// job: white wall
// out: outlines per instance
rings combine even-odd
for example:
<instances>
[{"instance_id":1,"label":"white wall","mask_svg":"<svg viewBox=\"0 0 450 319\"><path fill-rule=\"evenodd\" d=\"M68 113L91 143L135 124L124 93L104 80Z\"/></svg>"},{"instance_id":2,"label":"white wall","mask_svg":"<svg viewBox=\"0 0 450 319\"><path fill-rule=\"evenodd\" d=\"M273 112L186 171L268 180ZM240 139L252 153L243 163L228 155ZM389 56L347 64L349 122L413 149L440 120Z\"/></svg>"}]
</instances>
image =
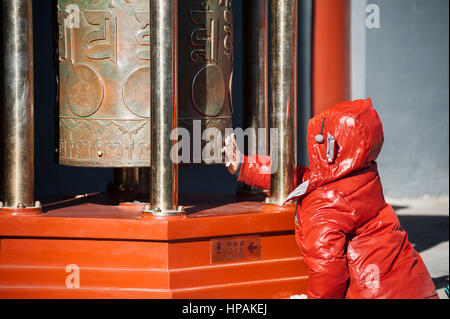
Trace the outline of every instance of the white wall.
<instances>
[{"instance_id":1,"label":"white wall","mask_svg":"<svg viewBox=\"0 0 450 319\"><path fill-rule=\"evenodd\" d=\"M353 98L371 97L383 123L385 136L385 143L379 159L379 169L386 195L393 197L420 197L425 195L448 196L449 188L449 28L449 0L353 0L352 7L352 88ZM363 22L365 15L365 5L376 4L380 9L380 28L368 29Z\"/></svg>"}]
</instances>

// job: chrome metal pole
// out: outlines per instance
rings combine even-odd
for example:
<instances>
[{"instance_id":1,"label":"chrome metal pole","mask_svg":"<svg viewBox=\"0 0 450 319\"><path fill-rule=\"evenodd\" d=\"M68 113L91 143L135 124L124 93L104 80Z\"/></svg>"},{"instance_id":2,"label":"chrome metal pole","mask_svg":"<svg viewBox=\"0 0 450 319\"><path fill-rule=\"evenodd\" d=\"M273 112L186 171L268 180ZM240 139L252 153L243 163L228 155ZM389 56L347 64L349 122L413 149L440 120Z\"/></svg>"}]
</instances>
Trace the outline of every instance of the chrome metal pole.
<instances>
[{"instance_id":1,"label":"chrome metal pole","mask_svg":"<svg viewBox=\"0 0 450 319\"><path fill-rule=\"evenodd\" d=\"M272 171L271 182L271 196L268 202L274 204L281 205L294 186L294 172L296 163L297 151L297 55L298 0L271 0L271 129L278 129L276 138L271 139Z\"/></svg>"},{"instance_id":2,"label":"chrome metal pole","mask_svg":"<svg viewBox=\"0 0 450 319\"><path fill-rule=\"evenodd\" d=\"M34 116L33 112L34 102L33 61L33 36L32 13L32 0L9 0L1 2L2 15L1 19L3 44L3 68L2 72L3 88L3 100L1 104L3 116L1 120L3 127L3 135L0 142L3 149L4 179L0 181L3 185L5 196L3 205L7 208L25 208L34 206Z\"/></svg>"},{"instance_id":3,"label":"chrome metal pole","mask_svg":"<svg viewBox=\"0 0 450 319\"><path fill-rule=\"evenodd\" d=\"M244 129L251 128L255 129L256 136L256 149L257 153L263 152L263 155L268 155L268 127L268 108L269 104L268 91L268 80L269 62L268 53L268 14L269 0L243 0L244 32L244 111ZM265 129L265 136L260 140L258 129Z\"/></svg>"},{"instance_id":4,"label":"chrome metal pole","mask_svg":"<svg viewBox=\"0 0 450 319\"><path fill-rule=\"evenodd\" d=\"M152 151L151 158L150 207L143 210L157 215L172 215L178 213L178 168L176 163L171 160L171 150L175 142L170 139L172 130L177 127L177 51L178 29L177 25L178 15L177 0L150 0L151 28L150 58L151 68L151 119L152 123L151 138Z\"/></svg>"}]
</instances>

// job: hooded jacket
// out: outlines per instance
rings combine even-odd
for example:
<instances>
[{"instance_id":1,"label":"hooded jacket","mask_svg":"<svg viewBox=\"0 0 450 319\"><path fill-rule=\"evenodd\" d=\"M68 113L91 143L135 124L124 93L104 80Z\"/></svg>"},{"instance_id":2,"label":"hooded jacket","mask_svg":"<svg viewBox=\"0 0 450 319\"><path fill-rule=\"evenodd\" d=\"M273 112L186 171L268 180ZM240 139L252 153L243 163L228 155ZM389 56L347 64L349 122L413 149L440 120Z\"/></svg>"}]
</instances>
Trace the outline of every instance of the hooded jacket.
<instances>
[{"instance_id":1,"label":"hooded jacket","mask_svg":"<svg viewBox=\"0 0 450 319\"><path fill-rule=\"evenodd\" d=\"M310 166L298 168L296 179L300 185L286 200L297 200L295 223L296 239L309 271L308 298L332 298L371 299L377 298L402 299L437 298L434 284L420 256L413 248L392 207L385 201L376 162L384 141L382 124L372 105L371 99L341 103L321 113L310 120L307 132L307 144ZM266 157L254 156L250 158L245 157L240 169L238 180L255 187L270 189L270 159ZM324 143L318 143L315 137L320 134L324 137Z\"/></svg>"}]
</instances>

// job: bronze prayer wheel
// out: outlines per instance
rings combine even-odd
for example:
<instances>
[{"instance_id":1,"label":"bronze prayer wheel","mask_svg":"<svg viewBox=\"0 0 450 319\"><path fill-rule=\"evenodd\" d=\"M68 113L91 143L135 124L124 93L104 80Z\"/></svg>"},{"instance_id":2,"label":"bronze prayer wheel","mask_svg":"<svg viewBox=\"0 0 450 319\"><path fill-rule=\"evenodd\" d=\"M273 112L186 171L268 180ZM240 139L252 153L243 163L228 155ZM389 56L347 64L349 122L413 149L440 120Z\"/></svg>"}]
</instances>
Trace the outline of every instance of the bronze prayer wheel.
<instances>
[{"instance_id":1,"label":"bronze prayer wheel","mask_svg":"<svg viewBox=\"0 0 450 319\"><path fill-rule=\"evenodd\" d=\"M179 126L187 129L191 134L191 144L194 148L199 136L195 134L194 120L201 120L201 133L210 128L217 128L224 136L225 128L232 128L232 116L233 110L232 101L233 61L233 27L232 4L231 0L209 0L205 1L193 0L183 0L178 2L178 57L179 79L178 83L179 105L178 111L179 121ZM196 164L205 163L191 151L191 163ZM221 149L223 145L217 145L214 149ZM201 145L202 149L207 142L203 141Z\"/></svg>"},{"instance_id":2,"label":"bronze prayer wheel","mask_svg":"<svg viewBox=\"0 0 450 319\"><path fill-rule=\"evenodd\" d=\"M149 1L114 1L106 0L92 1L86 0L78 1L58 0L59 47L60 143L59 151L60 163L64 165L94 167L131 167L150 166L150 110L149 25Z\"/></svg>"},{"instance_id":3,"label":"bronze prayer wheel","mask_svg":"<svg viewBox=\"0 0 450 319\"><path fill-rule=\"evenodd\" d=\"M268 48L269 10L269 0L244 0L243 5L244 33L243 31L244 45L244 98L243 119L244 129L251 128L255 130L256 136L256 142L253 150L246 148L249 156L255 153L262 155L268 155L269 137L268 109L269 107L269 60L268 56L269 52ZM265 132L265 136L260 136L258 130Z\"/></svg>"},{"instance_id":4,"label":"bronze prayer wheel","mask_svg":"<svg viewBox=\"0 0 450 319\"><path fill-rule=\"evenodd\" d=\"M150 24L150 0L58 0L58 26L60 126L59 160L62 165L90 167L147 167L151 166L150 73L150 39L152 35ZM178 124L192 132L193 120L200 120L202 128L216 127L223 133L226 127L232 127L231 87L232 83L233 49L231 0L182 0L178 5Z\"/></svg>"}]
</instances>

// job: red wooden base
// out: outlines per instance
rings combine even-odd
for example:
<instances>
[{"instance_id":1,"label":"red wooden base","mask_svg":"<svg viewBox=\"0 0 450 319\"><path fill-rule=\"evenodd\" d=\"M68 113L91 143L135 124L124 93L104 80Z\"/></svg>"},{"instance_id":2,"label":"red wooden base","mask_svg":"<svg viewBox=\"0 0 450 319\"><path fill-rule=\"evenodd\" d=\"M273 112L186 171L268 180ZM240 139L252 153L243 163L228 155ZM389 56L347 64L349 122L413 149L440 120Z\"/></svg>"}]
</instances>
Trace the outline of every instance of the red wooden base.
<instances>
[{"instance_id":1,"label":"red wooden base","mask_svg":"<svg viewBox=\"0 0 450 319\"><path fill-rule=\"evenodd\" d=\"M73 206L51 209L41 216L15 216L0 213L0 298L206 298L288 298L292 295L305 293L307 284L307 270L295 241L293 229L294 207L265 206L259 202L248 201L238 202L225 197L217 198L193 198L187 208L187 215L163 218L142 214L143 205L128 205L116 206L84 202ZM209 204L196 205L195 201Z\"/></svg>"}]
</instances>

